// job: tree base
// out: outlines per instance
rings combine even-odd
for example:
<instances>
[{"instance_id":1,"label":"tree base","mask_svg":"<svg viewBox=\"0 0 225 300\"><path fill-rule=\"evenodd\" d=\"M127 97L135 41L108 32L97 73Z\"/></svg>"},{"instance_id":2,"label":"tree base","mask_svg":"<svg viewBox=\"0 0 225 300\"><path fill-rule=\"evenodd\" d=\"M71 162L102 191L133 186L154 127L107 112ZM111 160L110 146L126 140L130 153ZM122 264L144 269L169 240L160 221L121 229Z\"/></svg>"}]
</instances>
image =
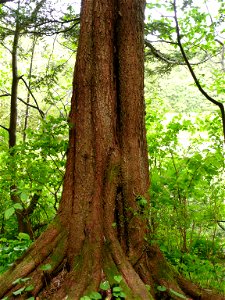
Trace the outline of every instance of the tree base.
<instances>
[{"instance_id":1,"label":"tree base","mask_svg":"<svg viewBox=\"0 0 225 300\"><path fill-rule=\"evenodd\" d=\"M96 291L102 294L103 299L113 299L112 292L112 288L105 291L99 288L101 282L108 282L111 287L118 285L126 296L125 299L173 299L224 300L225 297L203 289L185 279L175 272L171 266L166 261L158 248L151 246L146 247L136 262L131 264L126 256L121 251L118 241L104 244L102 250L102 262L97 264L100 268L93 270L93 266L96 268L96 264L93 264L93 251L88 251L80 256L80 262L77 258L73 268L70 267L67 257L67 234L55 225L51 225L20 259L4 274L0 278L0 297L8 299L27 299L33 296L36 300L53 299L68 299L79 300L83 295L87 295L92 292ZM119 275L123 276L121 282L116 281Z\"/></svg>"}]
</instances>

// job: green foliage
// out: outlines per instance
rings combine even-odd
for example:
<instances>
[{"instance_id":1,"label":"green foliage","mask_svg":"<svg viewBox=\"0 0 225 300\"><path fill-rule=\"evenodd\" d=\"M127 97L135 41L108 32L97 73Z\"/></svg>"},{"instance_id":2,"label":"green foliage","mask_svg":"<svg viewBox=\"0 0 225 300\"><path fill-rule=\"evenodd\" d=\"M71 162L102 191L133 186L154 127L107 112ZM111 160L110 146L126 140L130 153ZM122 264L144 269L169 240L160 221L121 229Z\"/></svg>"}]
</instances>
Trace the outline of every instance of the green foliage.
<instances>
[{"instance_id":1,"label":"green foliage","mask_svg":"<svg viewBox=\"0 0 225 300\"><path fill-rule=\"evenodd\" d=\"M5 214L0 213L1 219L4 224L4 231L6 235L12 231L16 235L15 226L15 211L25 209L33 209L30 219L34 228L41 224L46 224L54 217L58 204L61 193L61 186L64 173L65 155L67 145L68 123L61 117L57 118L51 116L40 124L39 130L35 130L31 129L27 130L27 143L20 142L15 148L16 154L13 158L6 149L2 154L0 175L0 189L2 192L0 198L1 211ZM17 186L16 194L20 196L20 203L12 204L9 195L10 183L13 179ZM35 195L39 198L38 202L32 207ZM17 171L15 175L14 168L15 164L17 167Z\"/></svg>"},{"instance_id":2,"label":"green foliage","mask_svg":"<svg viewBox=\"0 0 225 300\"><path fill-rule=\"evenodd\" d=\"M86 296L81 297L80 300L91 300L98 299L102 299L102 297L100 293L96 292L92 292Z\"/></svg>"},{"instance_id":3,"label":"green foliage","mask_svg":"<svg viewBox=\"0 0 225 300\"><path fill-rule=\"evenodd\" d=\"M99 288L101 293L97 292L91 292L84 296L79 299L84 300L101 299L105 299L102 295L102 291L103 293L106 291L111 290L111 294L112 292L113 299L124 299L126 298L126 294L124 293L123 289L120 285L122 281L122 276L120 275L116 275L112 277L115 283L110 286L110 283L107 281L102 281Z\"/></svg>"},{"instance_id":4,"label":"green foliage","mask_svg":"<svg viewBox=\"0 0 225 300\"><path fill-rule=\"evenodd\" d=\"M161 292L163 292L167 290L168 289L164 286L157 286L157 290Z\"/></svg>"},{"instance_id":5,"label":"green foliage","mask_svg":"<svg viewBox=\"0 0 225 300\"><path fill-rule=\"evenodd\" d=\"M110 289L110 285L108 281L103 281L105 282L101 282L100 287L100 289L105 291L109 289Z\"/></svg>"},{"instance_id":6,"label":"green foliage","mask_svg":"<svg viewBox=\"0 0 225 300\"><path fill-rule=\"evenodd\" d=\"M52 269L52 266L49 264L45 264L47 265L42 265L39 269L43 271L48 271Z\"/></svg>"},{"instance_id":7,"label":"green foliage","mask_svg":"<svg viewBox=\"0 0 225 300\"><path fill-rule=\"evenodd\" d=\"M31 284L30 283L30 278L28 277L24 277L26 278L19 278L12 283L15 285L19 284L24 286L22 286L22 287L12 293L14 296L18 296L27 293L25 294L29 294L29 292L31 292L34 288L35 287ZM34 297L30 297L27 299L34 299Z\"/></svg>"},{"instance_id":8,"label":"green foliage","mask_svg":"<svg viewBox=\"0 0 225 300\"><path fill-rule=\"evenodd\" d=\"M151 178L151 202L149 226L151 231L151 243L158 243L161 249L174 266L192 280L200 283L204 286L211 286L221 291L225 291L224 279L224 267L221 262L224 257L224 243L222 237L224 232L218 225L217 221L222 220L225 212L224 199L224 155L222 135L219 119L217 115L202 115L201 118L195 114L184 117L180 115L166 115L167 119L159 121L160 115L147 116L149 149L149 158Z\"/></svg>"},{"instance_id":9,"label":"green foliage","mask_svg":"<svg viewBox=\"0 0 225 300\"><path fill-rule=\"evenodd\" d=\"M174 20L175 14L174 2L155 0L147 4L146 36L148 40L146 44L146 76L152 75L150 79L146 78L146 81L154 81L154 86L150 86L150 91L147 97L151 97L154 101L155 96L151 93L154 88L166 102L170 110L181 112L191 110L199 111L213 109L213 105L200 93L193 85L194 82L188 71L182 66L185 65L178 43L175 22ZM177 1L176 8L177 18L182 46L199 82L204 90L216 100L224 103L224 57L223 50L225 39L223 26L221 26L221 22L224 18L224 2L214 0L214 1L193 0L191 1ZM155 85L158 85L158 89L155 89ZM171 76L168 73L172 71Z\"/></svg>"},{"instance_id":10,"label":"green foliage","mask_svg":"<svg viewBox=\"0 0 225 300\"><path fill-rule=\"evenodd\" d=\"M8 269L17 258L19 258L30 245L31 243L31 239L30 241L29 236L22 233L20 233L17 239L14 239L0 238L0 273L2 273ZM23 279L18 279L23 281L20 282L24 282L27 280Z\"/></svg>"}]
</instances>

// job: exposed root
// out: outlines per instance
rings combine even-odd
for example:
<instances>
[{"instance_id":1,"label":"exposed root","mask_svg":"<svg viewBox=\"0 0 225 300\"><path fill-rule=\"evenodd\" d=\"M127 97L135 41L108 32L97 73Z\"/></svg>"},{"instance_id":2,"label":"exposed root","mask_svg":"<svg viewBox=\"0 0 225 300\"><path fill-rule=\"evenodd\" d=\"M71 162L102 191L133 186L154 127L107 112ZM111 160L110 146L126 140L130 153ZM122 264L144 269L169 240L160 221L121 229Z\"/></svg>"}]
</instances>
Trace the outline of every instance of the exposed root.
<instances>
[{"instance_id":1,"label":"exposed root","mask_svg":"<svg viewBox=\"0 0 225 300\"><path fill-rule=\"evenodd\" d=\"M66 245L67 245L65 237L66 237L65 232L64 232L56 227L56 224L53 223L39 238L28 250L21 258L17 260L9 270L0 277L0 299L6 296L14 298L13 293L14 293L25 286L32 285L34 288L32 292L33 295L37 295L40 290L45 285L47 276L54 272L60 264L65 254ZM46 267L42 268L45 264ZM14 284L15 281L18 284Z\"/></svg>"},{"instance_id":2,"label":"exposed root","mask_svg":"<svg viewBox=\"0 0 225 300\"><path fill-rule=\"evenodd\" d=\"M67 235L52 231L52 237L55 236L55 242L49 238L49 246L48 251L43 251L39 253L38 258L34 259L35 247L41 250L38 244L34 244L19 262L14 267L1 277L1 298L8 296L8 299L26 299L33 296L40 300L61 299L69 298L67 299L79 300L84 295L94 291L102 292L99 288L101 281L108 281L111 287L115 284L115 276L121 274L123 278L120 285L126 295L126 299L142 299L146 300L161 299L171 299L178 300L182 299L205 300L224 300L225 297L202 289L176 274L172 267L168 264L157 247L147 247L135 266L132 266L120 247L119 242L114 241L110 243L106 241L102 251L102 260L95 277L92 276L94 271L96 271L93 267L93 259L92 252L87 251L88 247L83 248L84 255L76 259L76 268L68 269L65 248ZM12 294L23 287L32 284L35 288L28 292L23 291L16 297ZM12 284L17 278L30 278L27 283ZM43 271L39 268L44 265L51 265L51 269ZM165 287L166 291L158 291L156 286L161 286ZM150 292L146 285L150 286ZM26 262L28 262L28 266L26 268Z\"/></svg>"},{"instance_id":3,"label":"exposed root","mask_svg":"<svg viewBox=\"0 0 225 300\"><path fill-rule=\"evenodd\" d=\"M114 211L117 188L118 177L114 170L119 170L118 166L119 156L114 156L111 170L109 170L111 181L105 185L105 193L107 201L104 203L105 209L108 213L104 220L104 237L95 240L93 235L94 231L87 232L79 253L75 253L71 261L71 253L68 253L68 235L66 230L59 226L60 222L53 222L51 225L18 261L14 265L10 270L0 277L0 298L7 297L10 299L18 299L26 299L33 296L40 300L44 300L57 299L61 300L65 299L78 300L83 296L95 291L101 292L100 285L102 281L108 281L111 288L115 283L115 276L122 275L122 279L119 284L126 295L126 299L145 300L156 300L171 299L178 300L182 299L205 300L225 300L224 296L215 294L212 292L204 290L186 280L174 271L174 270L167 262L158 248L143 243L142 252L139 247L134 258L127 255L119 241L116 228L112 226L114 219ZM24 287L28 287L33 286L30 291L26 291ZM18 280L19 278L24 280L28 278L26 282ZM164 290L157 289L160 285ZM21 295L17 295L21 288ZM17 284L12 283L17 279ZM108 294L112 293L112 289Z\"/></svg>"}]
</instances>

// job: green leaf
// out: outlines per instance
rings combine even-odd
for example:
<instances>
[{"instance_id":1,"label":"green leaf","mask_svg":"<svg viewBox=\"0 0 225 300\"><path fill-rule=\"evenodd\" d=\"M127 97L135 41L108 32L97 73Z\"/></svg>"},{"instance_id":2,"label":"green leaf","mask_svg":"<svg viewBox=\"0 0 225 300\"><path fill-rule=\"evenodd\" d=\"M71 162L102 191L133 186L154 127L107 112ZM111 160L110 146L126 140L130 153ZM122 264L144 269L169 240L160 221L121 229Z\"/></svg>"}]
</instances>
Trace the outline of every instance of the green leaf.
<instances>
[{"instance_id":1,"label":"green leaf","mask_svg":"<svg viewBox=\"0 0 225 300\"><path fill-rule=\"evenodd\" d=\"M29 297L28 299L25 300L34 300L36 299L32 296L33 297Z\"/></svg>"},{"instance_id":2,"label":"green leaf","mask_svg":"<svg viewBox=\"0 0 225 300\"><path fill-rule=\"evenodd\" d=\"M30 240L30 236L28 234L24 233L22 233L22 232L18 234L18 238L21 240Z\"/></svg>"},{"instance_id":3,"label":"green leaf","mask_svg":"<svg viewBox=\"0 0 225 300\"><path fill-rule=\"evenodd\" d=\"M34 288L34 286L32 285L30 285L26 287L25 290L25 291L29 292L27 291L32 291Z\"/></svg>"},{"instance_id":4,"label":"green leaf","mask_svg":"<svg viewBox=\"0 0 225 300\"><path fill-rule=\"evenodd\" d=\"M121 291L119 296L125 298L126 296L127 295L123 292L122 293Z\"/></svg>"},{"instance_id":5,"label":"green leaf","mask_svg":"<svg viewBox=\"0 0 225 300\"><path fill-rule=\"evenodd\" d=\"M100 290L101 289L105 291L110 289L110 285L108 281L103 281L105 282L101 282L100 286Z\"/></svg>"},{"instance_id":6,"label":"green leaf","mask_svg":"<svg viewBox=\"0 0 225 300\"><path fill-rule=\"evenodd\" d=\"M30 278L31 277L26 277L24 278L19 278L14 281L13 284L14 285L23 283L29 280Z\"/></svg>"},{"instance_id":7,"label":"green leaf","mask_svg":"<svg viewBox=\"0 0 225 300\"><path fill-rule=\"evenodd\" d=\"M116 275L115 274L114 279L117 283L120 283L122 280L122 276L120 275Z\"/></svg>"},{"instance_id":8,"label":"green leaf","mask_svg":"<svg viewBox=\"0 0 225 300\"><path fill-rule=\"evenodd\" d=\"M88 296L84 296L79 299L81 300L90 300L92 299Z\"/></svg>"},{"instance_id":9,"label":"green leaf","mask_svg":"<svg viewBox=\"0 0 225 300\"><path fill-rule=\"evenodd\" d=\"M16 295L21 295L22 293L25 289L25 287L23 287L17 290L18 291L13 292L13 295L18 296Z\"/></svg>"},{"instance_id":10,"label":"green leaf","mask_svg":"<svg viewBox=\"0 0 225 300\"><path fill-rule=\"evenodd\" d=\"M168 289L164 286L157 286L157 290L158 290L162 292L166 291Z\"/></svg>"},{"instance_id":11,"label":"green leaf","mask_svg":"<svg viewBox=\"0 0 225 300\"><path fill-rule=\"evenodd\" d=\"M22 192L20 196L21 200L23 201L27 201L29 197L29 196L26 192Z\"/></svg>"},{"instance_id":12,"label":"green leaf","mask_svg":"<svg viewBox=\"0 0 225 300\"><path fill-rule=\"evenodd\" d=\"M13 205L14 208L20 210L24 209L23 208L21 204L19 203L17 203Z\"/></svg>"},{"instance_id":13,"label":"green leaf","mask_svg":"<svg viewBox=\"0 0 225 300\"><path fill-rule=\"evenodd\" d=\"M115 293L120 292L122 291L122 288L118 286L114 287L113 288L113 292L117 292Z\"/></svg>"},{"instance_id":14,"label":"green leaf","mask_svg":"<svg viewBox=\"0 0 225 300\"><path fill-rule=\"evenodd\" d=\"M15 208L13 207L11 207L5 211L5 219L8 220L15 212Z\"/></svg>"},{"instance_id":15,"label":"green leaf","mask_svg":"<svg viewBox=\"0 0 225 300\"><path fill-rule=\"evenodd\" d=\"M102 299L102 297L100 293L96 292L90 292L92 293L88 296L92 299Z\"/></svg>"},{"instance_id":16,"label":"green leaf","mask_svg":"<svg viewBox=\"0 0 225 300\"><path fill-rule=\"evenodd\" d=\"M50 264L46 264L42 266L39 268L39 269L43 271L47 271L52 269L52 266Z\"/></svg>"},{"instance_id":17,"label":"green leaf","mask_svg":"<svg viewBox=\"0 0 225 300\"><path fill-rule=\"evenodd\" d=\"M26 282L31 278L29 277L24 277L26 278L21 278L21 282Z\"/></svg>"},{"instance_id":18,"label":"green leaf","mask_svg":"<svg viewBox=\"0 0 225 300\"><path fill-rule=\"evenodd\" d=\"M170 289L171 294L172 294L182 299L187 299L185 296L177 292L170 288L169 291Z\"/></svg>"},{"instance_id":19,"label":"green leaf","mask_svg":"<svg viewBox=\"0 0 225 300\"><path fill-rule=\"evenodd\" d=\"M22 278L19 278L15 280L12 284L15 285L22 282Z\"/></svg>"}]
</instances>

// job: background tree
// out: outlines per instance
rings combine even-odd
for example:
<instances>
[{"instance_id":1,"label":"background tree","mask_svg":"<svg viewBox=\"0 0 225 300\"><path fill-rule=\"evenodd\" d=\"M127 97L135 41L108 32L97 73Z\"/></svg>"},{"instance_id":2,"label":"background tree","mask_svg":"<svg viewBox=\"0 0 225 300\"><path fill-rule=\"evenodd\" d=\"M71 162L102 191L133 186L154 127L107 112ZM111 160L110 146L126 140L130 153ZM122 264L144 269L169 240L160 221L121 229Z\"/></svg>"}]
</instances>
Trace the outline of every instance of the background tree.
<instances>
[{"instance_id":1,"label":"background tree","mask_svg":"<svg viewBox=\"0 0 225 300\"><path fill-rule=\"evenodd\" d=\"M179 2L175 1L161 2L158 1L149 3L147 8L155 10L157 16L154 20L154 13L149 14L150 23L149 21L146 27L146 32L151 34L150 40L146 39L145 43L149 50L147 53L156 58L164 64L164 70L171 70L172 66L177 65L186 65L188 68L196 86L205 99L208 100L219 108L221 114L224 140L225 142L225 116L223 100L223 96L221 100L221 90L218 86L217 82L224 72L224 38L223 29L221 26L221 21L224 17L224 3L217 2L218 7L214 9L213 17L210 11L206 0L199 4L192 0ZM211 61L215 58L213 77L214 80L211 86L204 80L205 74L204 69L199 75L193 67L206 63L211 65ZM162 47L163 44L167 50L167 54ZM159 43L159 47L155 46Z\"/></svg>"},{"instance_id":2,"label":"background tree","mask_svg":"<svg viewBox=\"0 0 225 300\"><path fill-rule=\"evenodd\" d=\"M1 9L0 41L3 48L10 53L11 59L12 78L2 83L0 89L2 93L0 96L2 101L10 98L10 104L9 125L5 125L5 120L1 120L4 125L0 125L8 133L9 155L7 159L8 164L6 167L4 178L8 177L7 183L10 176L10 195L12 204L6 211L6 219L15 213L17 218L18 227L18 231L26 233L33 239L36 224L32 221L32 216L41 197L42 190L40 180L40 176L44 179L43 172L45 168L41 168L41 166L46 159L46 155L42 153L42 163L39 159L41 174L39 174L39 186L31 183L32 181L38 181L37 177L33 180L32 176L28 179L23 175L19 175L22 165L26 160L23 155L28 147L33 147L33 152L36 151L35 146L26 146L26 140L29 115L35 115L37 110L36 124L40 123L40 118L46 120L49 111L52 105L49 98L53 96L52 87L52 82L57 83L57 75L63 67L66 73L66 56L64 61L54 63L50 62L53 55L54 46L51 54L47 61L47 66L43 73L36 71L37 65L34 60L38 57L38 52L37 48L44 47L47 49L44 39L47 35L57 35L58 31L68 30L68 25L71 21L72 17L65 22L60 20L61 14L58 19L52 20L55 12L53 8L49 5L48 1L33 1L31 0L23 1L22 0L13 5L4 5ZM37 92L41 91L43 96L34 96ZM35 110L35 113L29 113L29 109ZM60 187L56 187L55 196ZM25 162L27 173L29 168ZM37 155L33 155L32 159L37 158ZM59 114L67 113L61 110ZM27 184L28 180L30 185L28 190ZM62 95L57 94L58 99ZM23 113L26 114L23 121ZM30 60L29 66L26 62ZM21 139L21 134L23 137L23 143ZM66 29L63 27L66 22ZM22 46L24 42L27 46ZM6 82L11 82L11 86ZM46 103L50 107L46 108ZM19 124L24 122L24 126ZM19 106L22 102L23 107Z\"/></svg>"}]
</instances>

